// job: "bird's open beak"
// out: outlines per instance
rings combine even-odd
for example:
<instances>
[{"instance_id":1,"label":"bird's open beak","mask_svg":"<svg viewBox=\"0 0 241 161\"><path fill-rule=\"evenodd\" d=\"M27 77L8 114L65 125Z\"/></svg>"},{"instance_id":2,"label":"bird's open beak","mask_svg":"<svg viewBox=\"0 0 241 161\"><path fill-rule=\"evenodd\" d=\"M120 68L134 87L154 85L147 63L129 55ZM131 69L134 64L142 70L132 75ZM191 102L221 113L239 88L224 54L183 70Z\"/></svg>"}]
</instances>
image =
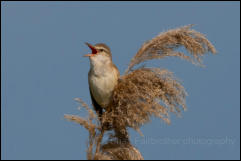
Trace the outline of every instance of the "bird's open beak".
<instances>
[{"instance_id":1,"label":"bird's open beak","mask_svg":"<svg viewBox=\"0 0 241 161\"><path fill-rule=\"evenodd\" d=\"M86 42L85 44L92 50L92 53L84 55L84 57L90 57L95 55L96 53L97 55L97 51L94 46Z\"/></svg>"}]
</instances>

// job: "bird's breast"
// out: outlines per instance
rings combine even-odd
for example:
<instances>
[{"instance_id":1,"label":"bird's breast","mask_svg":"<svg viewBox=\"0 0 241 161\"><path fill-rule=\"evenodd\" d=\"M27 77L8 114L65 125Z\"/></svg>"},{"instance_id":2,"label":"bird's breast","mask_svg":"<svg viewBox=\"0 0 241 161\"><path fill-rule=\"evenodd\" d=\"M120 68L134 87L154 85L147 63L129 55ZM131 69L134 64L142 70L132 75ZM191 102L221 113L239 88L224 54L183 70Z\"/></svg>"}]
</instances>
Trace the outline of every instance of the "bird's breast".
<instances>
[{"instance_id":1,"label":"bird's breast","mask_svg":"<svg viewBox=\"0 0 241 161\"><path fill-rule=\"evenodd\" d=\"M93 96L97 103L101 105L104 108L109 104L113 91L116 85L118 80L118 76L116 72L114 71L106 73L102 75L89 74L89 83L91 92Z\"/></svg>"}]
</instances>

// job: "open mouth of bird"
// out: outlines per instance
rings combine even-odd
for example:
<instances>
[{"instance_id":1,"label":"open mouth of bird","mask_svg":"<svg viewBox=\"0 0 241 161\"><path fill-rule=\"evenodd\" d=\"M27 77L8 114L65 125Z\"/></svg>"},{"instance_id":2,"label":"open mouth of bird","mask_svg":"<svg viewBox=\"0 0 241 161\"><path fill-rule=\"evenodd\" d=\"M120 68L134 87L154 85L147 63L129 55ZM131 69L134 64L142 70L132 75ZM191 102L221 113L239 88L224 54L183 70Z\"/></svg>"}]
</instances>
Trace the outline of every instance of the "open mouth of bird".
<instances>
[{"instance_id":1,"label":"open mouth of bird","mask_svg":"<svg viewBox=\"0 0 241 161\"><path fill-rule=\"evenodd\" d=\"M91 49L92 53L90 53L83 56L88 57L95 56L97 53L97 49L92 45L86 42L86 45Z\"/></svg>"}]
</instances>

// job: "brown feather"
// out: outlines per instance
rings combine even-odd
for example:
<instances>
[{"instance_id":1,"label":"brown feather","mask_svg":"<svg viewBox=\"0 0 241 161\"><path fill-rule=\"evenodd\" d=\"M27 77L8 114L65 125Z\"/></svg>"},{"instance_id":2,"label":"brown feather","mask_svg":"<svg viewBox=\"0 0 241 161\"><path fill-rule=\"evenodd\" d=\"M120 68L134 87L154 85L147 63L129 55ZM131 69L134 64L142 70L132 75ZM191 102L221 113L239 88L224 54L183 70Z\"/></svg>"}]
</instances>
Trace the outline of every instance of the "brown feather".
<instances>
[{"instance_id":1,"label":"brown feather","mask_svg":"<svg viewBox=\"0 0 241 161\"><path fill-rule=\"evenodd\" d=\"M89 89L91 97L92 104L95 110L99 117L101 117L103 113L103 109L97 102L93 96L91 91L89 86Z\"/></svg>"}]
</instances>

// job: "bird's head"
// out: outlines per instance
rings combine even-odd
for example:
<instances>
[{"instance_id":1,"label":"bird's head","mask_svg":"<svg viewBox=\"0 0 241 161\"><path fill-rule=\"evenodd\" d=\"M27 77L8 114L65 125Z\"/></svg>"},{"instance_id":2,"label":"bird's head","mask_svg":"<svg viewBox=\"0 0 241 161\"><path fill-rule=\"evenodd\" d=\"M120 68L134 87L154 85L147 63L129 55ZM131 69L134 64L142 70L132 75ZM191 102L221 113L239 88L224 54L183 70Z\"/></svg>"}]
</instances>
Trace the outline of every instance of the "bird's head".
<instances>
[{"instance_id":1,"label":"bird's head","mask_svg":"<svg viewBox=\"0 0 241 161\"><path fill-rule=\"evenodd\" d=\"M99 44L92 45L88 43L85 44L90 48L92 52L89 54L84 55L85 57L89 57L91 62L94 63L105 63L112 62L112 55L109 47L106 45L102 43L97 43Z\"/></svg>"}]
</instances>

